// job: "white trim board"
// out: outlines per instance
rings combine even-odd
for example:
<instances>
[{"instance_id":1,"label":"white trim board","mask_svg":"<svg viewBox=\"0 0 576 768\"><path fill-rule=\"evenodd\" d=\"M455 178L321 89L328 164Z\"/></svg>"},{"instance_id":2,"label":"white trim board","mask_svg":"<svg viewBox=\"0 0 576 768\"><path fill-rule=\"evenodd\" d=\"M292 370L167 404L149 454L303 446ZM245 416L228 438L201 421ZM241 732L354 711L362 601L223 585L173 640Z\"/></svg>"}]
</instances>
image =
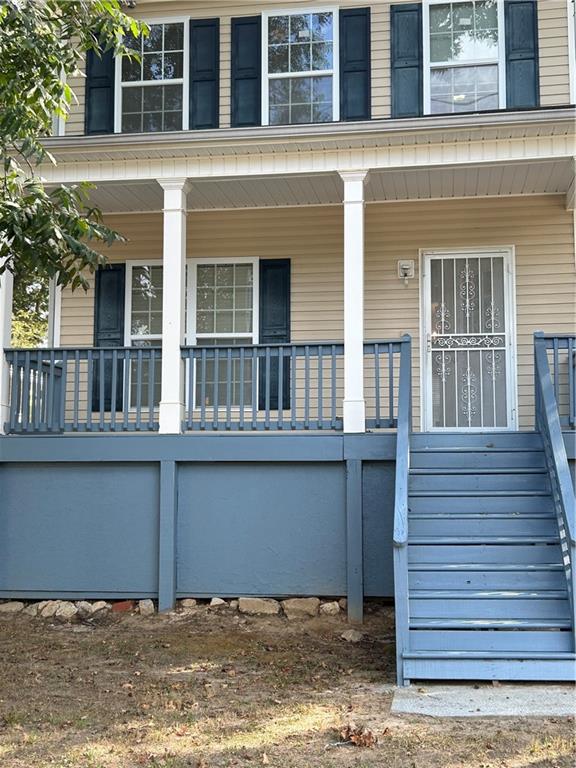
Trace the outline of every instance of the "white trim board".
<instances>
[{"instance_id":1,"label":"white trim board","mask_svg":"<svg viewBox=\"0 0 576 768\"><path fill-rule=\"evenodd\" d=\"M470 432L513 431L518 429L517 343L516 314L515 255L515 246L506 246L474 247L442 249L420 249L419 254L420 277L419 283L420 331L420 356L421 372L420 387L421 431L426 432L446 432L463 431ZM506 362L508 427L472 427L468 428L454 427L432 427L432 410L429 362L429 356L427 346L428 322L430 317L430 272L429 265L432 258L485 257L499 255L504 257L504 291L507 320L506 347Z\"/></svg>"}]
</instances>

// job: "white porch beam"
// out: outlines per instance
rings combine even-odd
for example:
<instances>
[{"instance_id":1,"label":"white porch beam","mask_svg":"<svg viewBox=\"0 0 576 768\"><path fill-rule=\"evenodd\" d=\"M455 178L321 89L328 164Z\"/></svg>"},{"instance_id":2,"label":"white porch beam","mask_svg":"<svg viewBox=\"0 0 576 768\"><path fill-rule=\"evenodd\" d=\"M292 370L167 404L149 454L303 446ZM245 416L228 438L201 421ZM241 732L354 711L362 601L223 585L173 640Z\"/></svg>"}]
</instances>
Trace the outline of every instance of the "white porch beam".
<instances>
[{"instance_id":1,"label":"white porch beam","mask_svg":"<svg viewBox=\"0 0 576 768\"><path fill-rule=\"evenodd\" d=\"M159 416L159 432L165 434L177 434L181 432L184 415L185 398L184 385L184 366L181 356L181 346L184 342L186 243L186 200L188 189L188 181L184 177L159 181L164 191L163 238L163 307L162 330L162 373L161 396Z\"/></svg>"},{"instance_id":2,"label":"white porch beam","mask_svg":"<svg viewBox=\"0 0 576 768\"><path fill-rule=\"evenodd\" d=\"M363 346L364 342L364 228L365 200L364 189L367 171L355 171L340 174L344 183L344 365L345 387L343 409L344 431L348 433L363 433L365 429L364 364Z\"/></svg>"},{"instance_id":3,"label":"white porch beam","mask_svg":"<svg viewBox=\"0 0 576 768\"><path fill-rule=\"evenodd\" d=\"M5 358L4 351L11 346L12 306L13 308L13 276L11 272L7 271L0 275L0 353L1 357L0 362L0 435L5 433L5 425L9 419L9 366Z\"/></svg>"}]
</instances>

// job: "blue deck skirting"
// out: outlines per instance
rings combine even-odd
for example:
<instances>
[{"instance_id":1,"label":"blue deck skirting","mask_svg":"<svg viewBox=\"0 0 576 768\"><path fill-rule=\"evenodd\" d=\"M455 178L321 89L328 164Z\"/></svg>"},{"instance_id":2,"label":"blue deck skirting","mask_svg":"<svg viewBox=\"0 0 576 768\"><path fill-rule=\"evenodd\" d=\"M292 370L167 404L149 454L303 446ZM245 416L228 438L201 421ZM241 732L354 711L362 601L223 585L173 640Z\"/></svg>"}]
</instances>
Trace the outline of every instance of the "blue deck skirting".
<instances>
[{"instance_id":1,"label":"blue deck skirting","mask_svg":"<svg viewBox=\"0 0 576 768\"><path fill-rule=\"evenodd\" d=\"M390 549L393 502L395 433L357 436L306 434L163 436L156 435L0 437L0 597L41 598L119 598L158 597L161 609L169 609L178 596L295 595L348 595L351 618L361 620L363 596L393 596Z\"/></svg>"}]
</instances>

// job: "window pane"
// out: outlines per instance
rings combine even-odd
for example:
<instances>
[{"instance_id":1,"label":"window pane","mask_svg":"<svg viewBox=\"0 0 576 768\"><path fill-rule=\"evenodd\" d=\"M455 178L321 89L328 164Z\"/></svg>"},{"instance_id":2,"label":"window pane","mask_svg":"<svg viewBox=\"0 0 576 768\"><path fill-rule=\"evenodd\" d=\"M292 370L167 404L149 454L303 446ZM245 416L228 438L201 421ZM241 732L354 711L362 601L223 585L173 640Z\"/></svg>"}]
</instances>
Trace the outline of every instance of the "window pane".
<instances>
[{"instance_id":1,"label":"window pane","mask_svg":"<svg viewBox=\"0 0 576 768\"><path fill-rule=\"evenodd\" d=\"M331 43L317 43L312 45L312 70L331 70L333 67L333 51Z\"/></svg>"},{"instance_id":2,"label":"window pane","mask_svg":"<svg viewBox=\"0 0 576 768\"><path fill-rule=\"evenodd\" d=\"M290 17L290 43L296 43L309 42L311 39L311 18L310 14L295 14Z\"/></svg>"},{"instance_id":3,"label":"window pane","mask_svg":"<svg viewBox=\"0 0 576 768\"><path fill-rule=\"evenodd\" d=\"M253 268L252 264L235 264L235 284L242 286L253 286Z\"/></svg>"},{"instance_id":4,"label":"window pane","mask_svg":"<svg viewBox=\"0 0 576 768\"><path fill-rule=\"evenodd\" d=\"M289 106L285 106L281 107L271 107L269 114L269 120L270 124L275 125L286 125L290 123L290 110Z\"/></svg>"},{"instance_id":5,"label":"window pane","mask_svg":"<svg viewBox=\"0 0 576 768\"><path fill-rule=\"evenodd\" d=\"M311 95L312 83L311 78L296 78L291 81L291 104L305 104L311 102Z\"/></svg>"},{"instance_id":6,"label":"window pane","mask_svg":"<svg viewBox=\"0 0 576 768\"><path fill-rule=\"evenodd\" d=\"M133 81L138 81L142 79L141 69L142 67L141 62L134 59L130 59L127 57L123 57L122 62L122 80L126 82Z\"/></svg>"},{"instance_id":7,"label":"window pane","mask_svg":"<svg viewBox=\"0 0 576 768\"><path fill-rule=\"evenodd\" d=\"M164 120L163 131L171 131L182 130L183 121L183 117L182 112L165 112L164 115Z\"/></svg>"},{"instance_id":8,"label":"window pane","mask_svg":"<svg viewBox=\"0 0 576 768\"><path fill-rule=\"evenodd\" d=\"M212 265L208 265L206 266L198 266L197 271L197 278L198 286L214 286L215 282L215 267Z\"/></svg>"},{"instance_id":9,"label":"window pane","mask_svg":"<svg viewBox=\"0 0 576 768\"><path fill-rule=\"evenodd\" d=\"M234 292L232 287L227 287L223 288L216 288L216 310L230 309L234 309Z\"/></svg>"},{"instance_id":10,"label":"window pane","mask_svg":"<svg viewBox=\"0 0 576 768\"><path fill-rule=\"evenodd\" d=\"M123 109L124 113L133 113L142 111L142 96L143 89L140 87L132 87L124 89L123 94Z\"/></svg>"},{"instance_id":11,"label":"window pane","mask_svg":"<svg viewBox=\"0 0 576 768\"><path fill-rule=\"evenodd\" d=\"M271 45L288 43L289 37L289 16L277 16L269 18L269 42Z\"/></svg>"},{"instance_id":12,"label":"window pane","mask_svg":"<svg viewBox=\"0 0 576 768\"><path fill-rule=\"evenodd\" d=\"M493 65L476 67L436 68L431 70L431 108L433 113L462 112L497 109L499 104L498 77L498 65Z\"/></svg>"},{"instance_id":13,"label":"window pane","mask_svg":"<svg viewBox=\"0 0 576 768\"><path fill-rule=\"evenodd\" d=\"M234 282L234 265L218 265L216 268L216 282L217 286L232 286Z\"/></svg>"},{"instance_id":14,"label":"window pane","mask_svg":"<svg viewBox=\"0 0 576 768\"><path fill-rule=\"evenodd\" d=\"M333 117L332 106L331 104L314 104L313 107L312 122L328 122L332 121Z\"/></svg>"},{"instance_id":15,"label":"window pane","mask_svg":"<svg viewBox=\"0 0 576 768\"><path fill-rule=\"evenodd\" d=\"M238 333L248 333L252 331L252 318L253 316L251 311L237 311L235 314L235 328L234 330Z\"/></svg>"},{"instance_id":16,"label":"window pane","mask_svg":"<svg viewBox=\"0 0 576 768\"><path fill-rule=\"evenodd\" d=\"M289 47L286 45L281 45L279 46L274 46L269 48L269 72L273 74L284 73L289 71Z\"/></svg>"},{"instance_id":17,"label":"window pane","mask_svg":"<svg viewBox=\"0 0 576 768\"><path fill-rule=\"evenodd\" d=\"M163 87L164 97L164 109L167 111L182 111L182 86L178 85L168 85Z\"/></svg>"},{"instance_id":18,"label":"window pane","mask_svg":"<svg viewBox=\"0 0 576 768\"><path fill-rule=\"evenodd\" d=\"M325 12L312 15L312 32L313 40L318 41L333 41L333 14L330 12Z\"/></svg>"},{"instance_id":19,"label":"window pane","mask_svg":"<svg viewBox=\"0 0 576 768\"><path fill-rule=\"evenodd\" d=\"M141 89L138 89L144 91L144 110L149 112L162 110L162 103L163 91L162 86L154 86Z\"/></svg>"},{"instance_id":20,"label":"window pane","mask_svg":"<svg viewBox=\"0 0 576 768\"><path fill-rule=\"evenodd\" d=\"M290 46L290 72L296 72L309 71L311 67L311 52L310 45L306 44L299 44Z\"/></svg>"},{"instance_id":21,"label":"window pane","mask_svg":"<svg viewBox=\"0 0 576 768\"><path fill-rule=\"evenodd\" d=\"M138 133L142 132L142 116L139 114L129 114L123 116L122 121L122 131L126 133Z\"/></svg>"},{"instance_id":22,"label":"window pane","mask_svg":"<svg viewBox=\"0 0 576 768\"><path fill-rule=\"evenodd\" d=\"M217 311L216 314L215 333L234 333L234 313L231 311Z\"/></svg>"},{"instance_id":23,"label":"window pane","mask_svg":"<svg viewBox=\"0 0 576 768\"><path fill-rule=\"evenodd\" d=\"M183 24L166 24L164 27L164 50L183 50L184 46L184 40L183 36L184 30Z\"/></svg>"},{"instance_id":24,"label":"window pane","mask_svg":"<svg viewBox=\"0 0 576 768\"><path fill-rule=\"evenodd\" d=\"M237 288L235 292L235 305L237 309L252 309L252 288Z\"/></svg>"},{"instance_id":25,"label":"window pane","mask_svg":"<svg viewBox=\"0 0 576 768\"><path fill-rule=\"evenodd\" d=\"M452 35L435 35L431 37L430 46L430 58L431 62L448 62L453 59L452 44Z\"/></svg>"},{"instance_id":26,"label":"window pane","mask_svg":"<svg viewBox=\"0 0 576 768\"><path fill-rule=\"evenodd\" d=\"M332 86L333 82L332 77L317 77L313 79L313 98L314 102L332 102Z\"/></svg>"},{"instance_id":27,"label":"window pane","mask_svg":"<svg viewBox=\"0 0 576 768\"><path fill-rule=\"evenodd\" d=\"M311 105L296 105L291 108L291 118L290 122L296 124L302 124L311 122L312 118L312 114Z\"/></svg>"},{"instance_id":28,"label":"window pane","mask_svg":"<svg viewBox=\"0 0 576 768\"><path fill-rule=\"evenodd\" d=\"M161 111L154 113L143 113L143 132L158 132L163 130L163 120Z\"/></svg>"},{"instance_id":29,"label":"window pane","mask_svg":"<svg viewBox=\"0 0 576 768\"><path fill-rule=\"evenodd\" d=\"M274 105L289 104L290 80L285 79L270 80L269 95L270 104Z\"/></svg>"},{"instance_id":30,"label":"window pane","mask_svg":"<svg viewBox=\"0 0 576 768\"><path fill-rule=\"evenodd\" d=\"M164 79L178 79L183 77L183 53L166 53L164 57Z\"/></svg>"},{"instance_id":31,"label":"window pane","mask_svg":"<svg viewBox=\"0 0 576 768\"><path fill-rule=\"evenodd\" d=\"M158 54L145 54L143 57L143 80L162 80L162 56Z\"/></svg>"},{"instance_id":32,"label":"window pane","mask_svg":"<svg viewBox=\"0 0 576 768\"><path fill-rule=\"evenodd\" d=\"M149 30L149 35L143 38L143 45L144 51L161 51L162 49L163 25L159 24L151 24Z\"/></svg>"},{"instance_id":33,"label":"window pane","mask_svg":"<svg viewBox=\"0 0 576 768\"><path fill-rule=\"evenodd\" d=\"M197 314L197 333L214 333L215 330L214 325L214 312L206 312L198 311Z\"/></svg>"},{"instance_id":34,"label":"window pane","mask_svg":"<svg viewBox=\"0 0 576 768\"><path fill-rule=\"evenodd\" d=\"M213 288L205 287L198 287L197 292L197 306L199 310L213 310L215 307L215 293Z\"/></svg>"},{"instance_id":35,"label":"window pane","mask_svg":"<svg viewBox=\"0 0 576 768\"><path fill-rule=\"evenodd\" d=\"M452 31L452 19L451 8L449 4L443 4L441 5L434 5L430 6L430 30L431 34Z\"/></svg>"}]
</instances>

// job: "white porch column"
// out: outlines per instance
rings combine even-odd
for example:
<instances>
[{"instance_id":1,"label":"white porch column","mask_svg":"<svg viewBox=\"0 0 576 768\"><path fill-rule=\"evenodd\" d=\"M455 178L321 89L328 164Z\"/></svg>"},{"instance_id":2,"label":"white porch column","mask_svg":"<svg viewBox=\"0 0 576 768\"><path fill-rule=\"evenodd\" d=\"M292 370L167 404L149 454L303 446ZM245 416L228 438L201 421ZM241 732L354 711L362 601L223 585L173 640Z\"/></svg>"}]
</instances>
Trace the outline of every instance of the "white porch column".
<instances>
[{"instance_id":1,"label":"white porch column","mask_svg":"<svg viewBox=\"0 0 576 768\"><path fill-rule=\"evenodd\" d=\"M181 346L184 342L186 242L186 198L188 190L188 181L182 178L158 181L164 191L163 248L163 308L162 331L162 379L159 418L159 432L165 434L177 434L181 432L184 415L185 394L184 389L184 366L181 356Z\"/></svg>"},{"instance_id":2,"label":"white porch column","mask_svg":"<svg viewBox=\"0 0 576 768\"><path fill-rule=\"evenodd\" d=\"M364 364L363 346L364 337L364 187L367 171L340 173L344 183L344 365L345 387L343 409L344 433L365 433Z\"/></svg>"},{"instance_id":3,"label":"white porch column","mask_svg":"<svg viewBox=\"0 0 576 768\"><path fill-rule=\"evenodd\" d=\"M5 433L5 425L9 418L9 367L4 355L4 350L11 345L12 310L13 302L13 276L11 272L7 271L0 275L0 394L0 435Z\"/></svg>"}]
</instances>

